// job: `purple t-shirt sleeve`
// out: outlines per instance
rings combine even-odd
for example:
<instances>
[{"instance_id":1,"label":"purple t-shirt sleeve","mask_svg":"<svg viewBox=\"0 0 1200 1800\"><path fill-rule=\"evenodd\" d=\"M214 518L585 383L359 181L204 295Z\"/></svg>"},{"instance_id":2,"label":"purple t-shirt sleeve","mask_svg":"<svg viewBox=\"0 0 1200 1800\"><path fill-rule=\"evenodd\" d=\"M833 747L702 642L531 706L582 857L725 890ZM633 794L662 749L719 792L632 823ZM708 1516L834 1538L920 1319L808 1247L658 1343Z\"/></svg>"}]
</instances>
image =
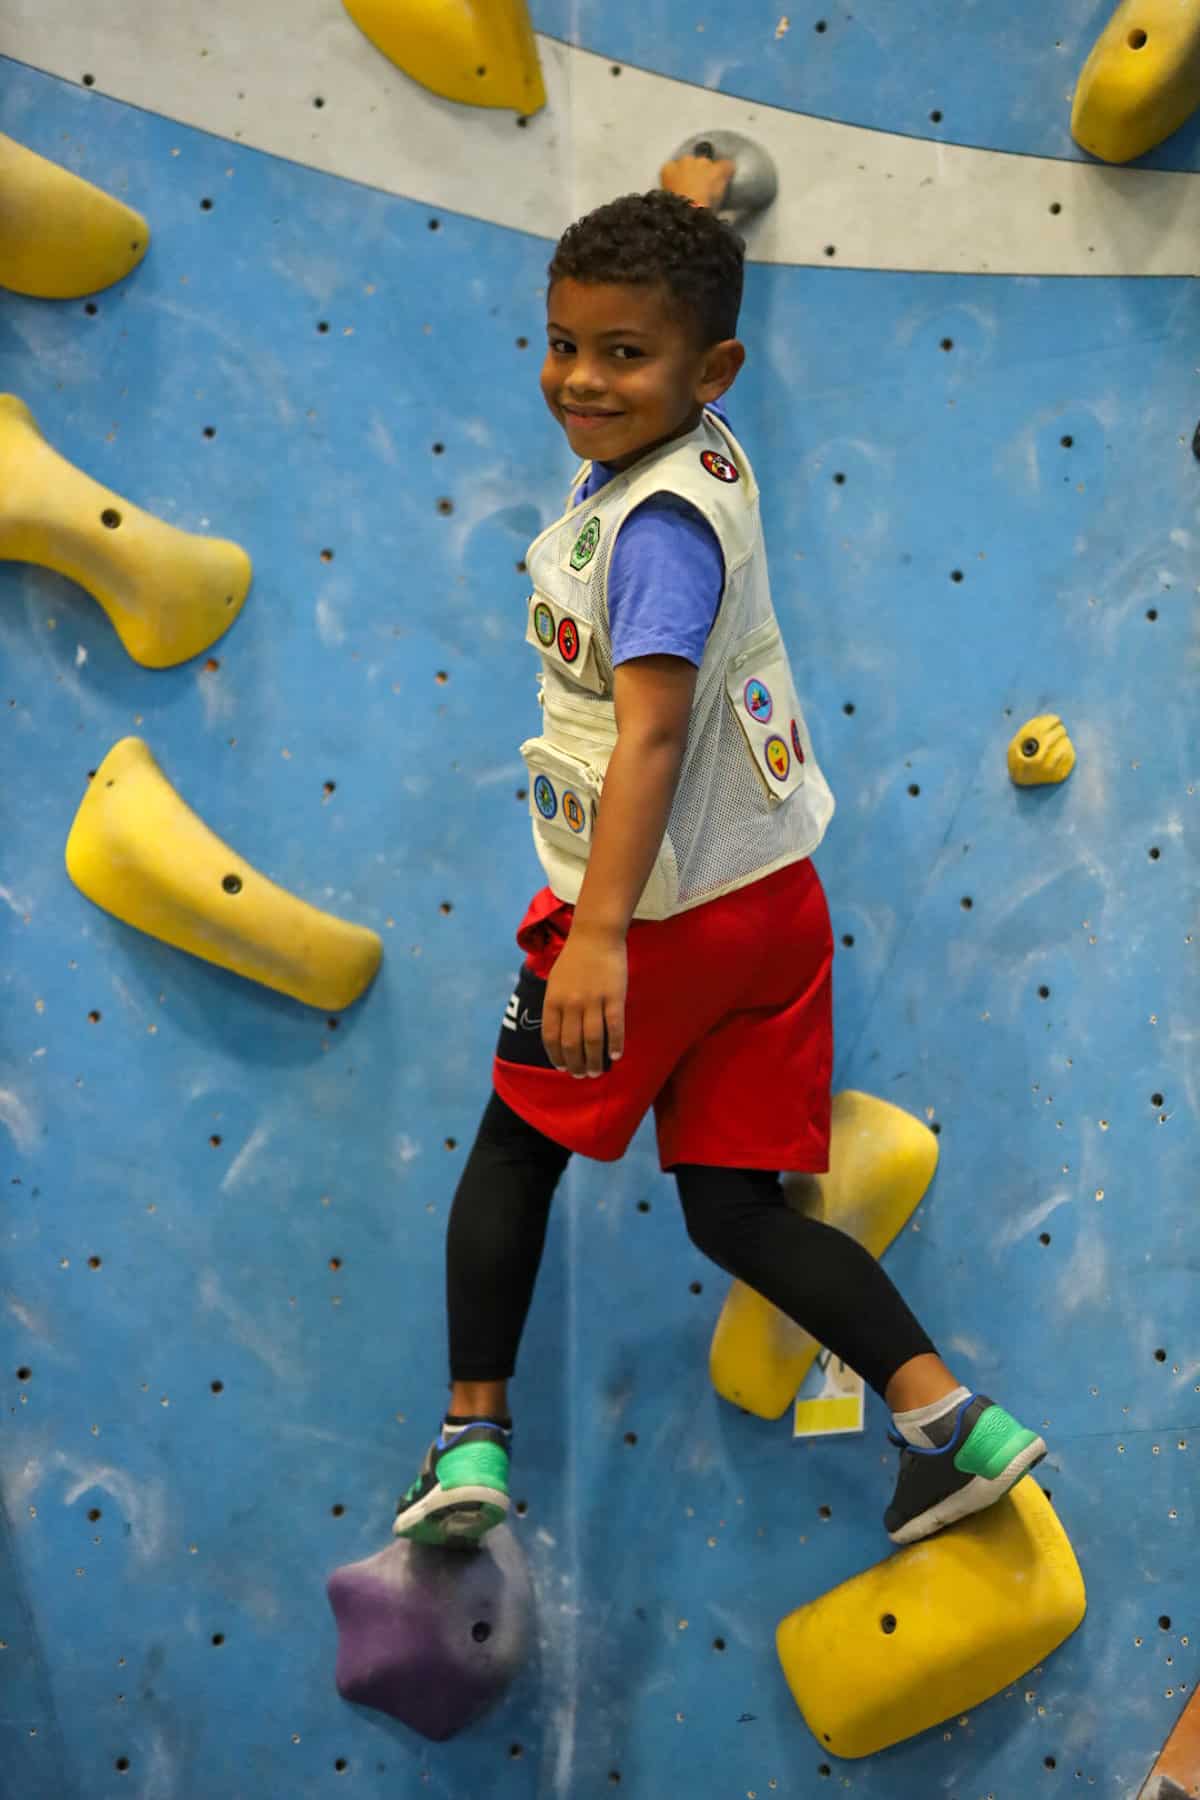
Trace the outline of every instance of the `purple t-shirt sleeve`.
<instances>
[{"instance_id":1,"label":"purple t-shirt sleeve","mask_svg":"<svg viewBox=\"0 0 1200 1800\"><path fill-rule=\"evenodd\" d=\"M725 581L724 559L717 536L697 508L679 496L664 492L650 497L627 516L617 539L608 573L608 605L614 667L634 658L654 654L677 655L699 667L720 603ZM604 465L594 465L589 480L578 490L577 501L587 499L611 478ZM715 405L711 408L728 424L723 406Z\"/></svg>"},{"instance_id":2,"label":"purple t-shirt sleeve","mask_svg":"<svg viewBox=\"0 0 1200 1800\"><path fill-rule=\"evenodd\" d=\"M634 658L656 654L677 655L699 668L721 598L725 577L724 560L717 537L698 509L678 496L666 492L647 499L626 518L615 544L608 574L608 606L614 668Z\"/></svg>"}]
</instances>

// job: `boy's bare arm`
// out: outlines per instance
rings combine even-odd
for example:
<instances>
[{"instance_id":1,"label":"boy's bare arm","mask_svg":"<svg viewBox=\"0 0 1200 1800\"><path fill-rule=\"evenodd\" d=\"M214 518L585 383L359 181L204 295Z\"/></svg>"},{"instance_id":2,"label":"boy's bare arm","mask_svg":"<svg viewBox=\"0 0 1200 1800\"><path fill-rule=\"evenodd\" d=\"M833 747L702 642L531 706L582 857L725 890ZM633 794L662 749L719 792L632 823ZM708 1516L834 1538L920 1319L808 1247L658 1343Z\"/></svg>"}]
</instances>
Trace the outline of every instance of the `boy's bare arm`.
<instances>
[{"instance_id":1,"label":"boy's bare arm","mask_svg":"<svg viewBox=\"0 0 1200 1800\"><path fill-rule=\"evenodd\" d=\"M624 936L662 843L686 745L698 669L680 656L664 655L635 658L615 670L614 693L618 741L609 763L587 870L574 923Z\"/></svg>"},{"instance_id":2,"label":"boy's bare arm","mask_svg":"<svg viewBox=\"0 0 1200 1800\"><path fill-rule=\"evenodd\" d=\"M683 658L668 655L637 658L618 667L613 678L618 740L609 762L586 873L568 940L550 977L543 1012L543 1039L552 1063L576 1075L602 1073L606 1030L610 1055L616 1060L623 1050L627 930L663 840L685 750L697 669Z\"/></svg>"}]
</instances>

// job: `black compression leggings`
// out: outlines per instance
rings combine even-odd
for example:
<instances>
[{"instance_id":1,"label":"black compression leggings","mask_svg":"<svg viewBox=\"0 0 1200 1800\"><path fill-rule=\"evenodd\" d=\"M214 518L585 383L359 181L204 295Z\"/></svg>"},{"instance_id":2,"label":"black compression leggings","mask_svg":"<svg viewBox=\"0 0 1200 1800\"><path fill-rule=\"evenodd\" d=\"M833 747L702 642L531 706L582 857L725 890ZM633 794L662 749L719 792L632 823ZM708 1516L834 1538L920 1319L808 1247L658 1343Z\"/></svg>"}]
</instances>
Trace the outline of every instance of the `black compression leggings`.
<instances>
[{"instance_id":1,"label":"black compression leggings","mask_svg":"<svg viewBox=\"0 0 1200 1800\"><path fill-rule=\"evenodd\" d=\"M876 1260L849 1235L790 1209L776 1173L682 1164L674 1169L689 1237L718 1266L749 1285L803 1327L882 1395L895 1372L915 1355L935 1353L934 1346ZM447 1297L451 1378L463 1381L507 1380L514 1373L518 1348L541 1259L552 1196L571 1154L530 1126L493 1093L455 1196L447 1235Z\"/></svg>"}]
</instances>

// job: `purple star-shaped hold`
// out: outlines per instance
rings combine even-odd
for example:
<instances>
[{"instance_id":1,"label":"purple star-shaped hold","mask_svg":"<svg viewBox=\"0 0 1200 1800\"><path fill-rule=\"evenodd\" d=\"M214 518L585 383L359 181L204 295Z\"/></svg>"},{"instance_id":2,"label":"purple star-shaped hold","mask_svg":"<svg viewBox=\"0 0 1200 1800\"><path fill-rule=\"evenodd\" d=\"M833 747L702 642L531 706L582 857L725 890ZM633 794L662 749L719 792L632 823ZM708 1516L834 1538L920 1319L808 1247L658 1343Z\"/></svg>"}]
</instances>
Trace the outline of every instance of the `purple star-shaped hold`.
<instances>
[{"instance_id":1,"label":"purple star-shaped hold","mask_svg":"<svg viewBox=\"0 0 1200 1800\"><path fill-rule=\"evenodd\" d=\"M524 1553L509 1526L498 1526L475 1549L441 1548L397 1540L367 1559L336 1569L326 1586L339 1634L335 1684L342 1698L384 1711L432 1740L444 1741L480 1717L502 1694L524 1661L530 1637L533 1606L532 1584Z\"/></svg>"}]
</instances>

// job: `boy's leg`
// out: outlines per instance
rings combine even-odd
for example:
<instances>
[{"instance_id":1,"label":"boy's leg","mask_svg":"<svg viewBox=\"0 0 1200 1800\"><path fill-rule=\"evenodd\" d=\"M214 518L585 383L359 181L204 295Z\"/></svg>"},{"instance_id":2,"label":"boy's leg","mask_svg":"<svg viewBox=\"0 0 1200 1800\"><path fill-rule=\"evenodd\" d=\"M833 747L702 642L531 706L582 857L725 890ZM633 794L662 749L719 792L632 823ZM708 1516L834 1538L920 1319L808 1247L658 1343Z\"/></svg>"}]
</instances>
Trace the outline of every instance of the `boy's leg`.
<instances>
[{"instance_id":1,"label":"boy's leg","mask_svg":"<svg viewBox=\"0 0 1200 1800\"><path fill-rule=\"evenodd\" d=\"M446 1292L452 1408L477 1396L479 1384L502 1388L515 1371L517 1353L542 1257L551 1201L572 1153L535 1130L493 1092L454 1197L448 1225L446 1249Z\"/></svg>"},{"instance_id":2,"label":"boy's leg","mask_svg":"<svg viewBox=\"0 0 1200 1800\"><path fill-rule=\"evenodd\" d=\"M419 1475L400 1503L394 1528L396 1535L431 1544L471 1546L507 1515L511 1421L507 1409L507 1390L542 1256L551 1200L571 1153L534 1130L493 1093L454 1198L447 1233L446 1287L452 1400L438 1437L429 1449Z\"/></svg>"},{"instance_id":3,"label":"boy's leg","mask_svg":"<svg viewBox=\"0 0 1200 1800\"><path fill-rule=\"evenodd\" d=\"M900 1478L884 1523L895 1542L911 1542L994 1502L1046 1455L1045 1443L985 1397L959 1385L880 1264L848 1234L789 1208L777 1175L766 1171L679 1164L674 1167L689 1236L715 1263L759 1292L863 1377L887 1402L899 1431L891 1436L902 1450Z\"/></svg>"},{"instance_id":4,"label":"boy's leg","mask_svg":"<svg viewBox=\"0 0 1200 1800\"><path fill-rule=\"evenodd\" d=\"M793 1210L787 1203L778 1176L772 1172L685 1165L674 1168L689 1237L709 1258L764 1296L854 1370L884 1399L897 1373L916 1359L936 1356L935 1347L877 1260L847 1233ZM956 1386L951 1376L941 1392Z\"/></svg>"}]
</instances>

